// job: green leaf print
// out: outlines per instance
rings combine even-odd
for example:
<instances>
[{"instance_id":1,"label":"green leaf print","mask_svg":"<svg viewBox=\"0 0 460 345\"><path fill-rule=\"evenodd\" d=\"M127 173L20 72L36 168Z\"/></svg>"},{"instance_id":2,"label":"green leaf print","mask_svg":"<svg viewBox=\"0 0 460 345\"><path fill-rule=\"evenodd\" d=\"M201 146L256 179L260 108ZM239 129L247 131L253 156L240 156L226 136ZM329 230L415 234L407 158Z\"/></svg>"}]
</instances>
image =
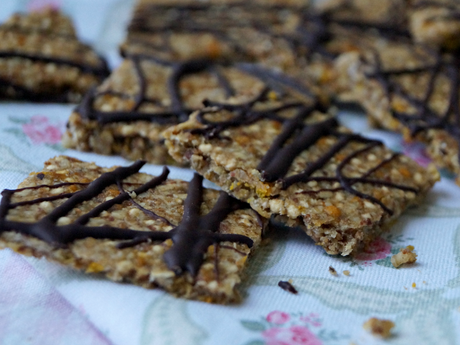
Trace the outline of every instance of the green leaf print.
<instances>
[{"instance_id":1,"label":"green leaf print","mask_svg":"<svg viewBox=\"0 0 460 345\"><path fill-rule=\"evenodd\" d=\"M253 340L249 342L244 345L265 345L266 343L262 340Z\"/></svg>"},{"instance_id":2,"label":"green leaf print","mask_svg":"<svg viewBox=\"0 0 460 345\"><path fill-rule=\"evenodd\" d=\"M187 311L187 301L170 296L166 294L154 300L148 308L144 317L143 328L141 338L141 345L148 345L166 344L170 345L201 345L207 337L206 332L191 320ZM187 338L183 337L183 334L187 334ZM176 332L179 328L182 332Z\"/></svg>"},{"instance_id":3,"label":"green leaf print","mask_svg":"<svg viewBox=\"0 0 460 345\"><path fill-rule=\"evenodd\" d=\"M436 218L445 218L460 217L460 208L455 208L443 206L435 205L423 204L418 207L410 209L405 213L413 216L418 216Z\"/></svg>"},{"instance_id":4,"label":"green leaf print","mask_svg":"<svg viewBox=\"0 0 460 345\"><path fill-rule=\"evenodd\" d=\"M391 262L391 257L389 256L384 259L380 259L375 261L375 264L386 267L390 267L394 268L394 267Z\"/></svg>"},{"instance_id":5,"label":"green leaf print","mask_svg":"<svg viewBox=\"0 0 460 345\"><path fill-rule=\"evenodd\" d=\"M0 170L10 171L28 174L32 171L37 170L37 167L25 161L20 158L12 151L10 147L0 144Z\"/></svg>"},{"instance_id":6,"label":"green leaf print","mask_svg":"<svg viewBox=\"0 0 460 345\"><path fill-rule=\"evenodd\" d=\"M48 144L47 146L57 151L62 152L66 151L66 147L65 149L60 143L56 144Z\"/></svg>"},{"instance_id":7,"label":"green leaf print","mask_svg":"<svg viewBox=\"0 0 460 345\"><path fill-rule=\"evenodd\" d=\"M9 122L11 122L17 124L24 124L28 123L29 119L25 118L20 118L12 116L9 116L8 118Z\"/></svg>"},{"instance_id":8,"label":"green leaf print","mask_svg":"<svg viewBox=\"0 0 460 345\"><path fill-rule=\"evenodd\" d=\"M242 326L251 331L261 332L265 330L266 328L265 324L257 321L243 320L241 322Z\"/></svg>"},{"instance_id":9,"label":"green leaf print","mask_svg":"<svg viewBox=\"0 0 460 345\"><path fill-rule=\"evenodd\" d=\"M22 130L17 128L7 128L3 130L3 132L11 134L17 138L22 139L26 137Z\"/></svg>"},{"instance_id":10,"label":"green leaf print","mask_svg":"<svg viewBox=\"0 0 460 345\"><path fill-rule=\"evenodd\" d=\"M455 258L455 262L457 269L458 274L457 277L448 282L448 287L452 288L456 288L460 287L460 225L456 228L456 232L453 239L454 252Z\"/></svg>"}]
</instances>

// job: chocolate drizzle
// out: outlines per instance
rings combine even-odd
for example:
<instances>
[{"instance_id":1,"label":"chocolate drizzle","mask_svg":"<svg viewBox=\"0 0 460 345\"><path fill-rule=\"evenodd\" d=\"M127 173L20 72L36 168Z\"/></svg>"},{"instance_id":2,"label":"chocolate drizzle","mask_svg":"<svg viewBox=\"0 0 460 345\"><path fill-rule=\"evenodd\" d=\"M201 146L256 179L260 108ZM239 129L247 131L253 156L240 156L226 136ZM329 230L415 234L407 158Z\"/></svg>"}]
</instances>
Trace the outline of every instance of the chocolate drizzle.
<instances>
[{"instance_id":1,"label":"chocolate drizzle","mask_svg":"<svg viewBox=\"0 0 460 345\"><path fill-rule=\"evenodd\" d=\"M82 117L104 124L121 122L142 121L154 122L160 124L176 124L187 120L190 113L196 110L189 108L184 104L179 87L181 80L186 76L197 73L207 72L215 76L226 97L234 96L237 92L233 88L231 82L222 72L222 68L232 67L259 79L268 85L261 94L260 98L266 97L271 88L278 94L284 94L288 88L309 98L314 97L312 92L301 83L278 72L259 66L247 63L240 63L230 64L225 61L219 61L206 59L190 60L182 62L167 61L147 55L133 55L126 58L132 62L138 82L138 92L134 95L108 91L99 92L94 89L87 93L76 110ZM145 73L142 66L143 62L152 63L170 67L172 70L166 82L171 104L166 110L155 112L147 112L139 109L148 104L160 105L157 100L148 99L145 94L147 86ZM94 101L98 96L110 95L135 100L131 110L123 111L102 111L94 109ZM206 100L204 105L211 105L212 101ZM245 105L250 107L251 103ZM256 98L252 103L257 102Z\"/></svg>"},{"instance_id":2,"label":"chocolate drizzle","mask_svg":"<svg viewBox=\"0 0 460 345\"><path fill-rule=\"evenodd\" d=\"M226 28L238 25L241 27L252 27L261 25L262 19L269 17L270 25L283 25L285 20L280 12L287 9L294 12L307 10L305 5L295 6L260 4L244 1L224 4L210 3L171 4L173 5L162 4L143 5L139 6L128 28L129 32L146 32L153 33L171 31L170 30L187 32L194 31L207 31L221 27ZM158 18L158 20L151 20L154 18Z\"/></svg>"},{"instance_id":3,"label":"chocolate drizzle","mask_svg":"<svg viewBox=\"0 0 460 345\"><path fill-rule=\"evenodd\" d=\"M188 272L193 276L197 275L203 261L203 257L209 246L226 241L245 244L251 248L254 242L246 236L235 234L222 234L217 232L222 221L233 211L248 206L222 192L218 200L211 211L203 216L199 215L202 201L202 178L196 174L189 185L188 193L184 206L184 214L180 223L170 231L143 231L119 228L110 226L86 226L90 219L98 216L112 207L127 201L134 202L130 194L139 195L158 186L168 178L169 170L165 167L162 174L141 185L130 192L123 191L123 180L138 172L146 162L138 161L128 167L122 167L103 174L95 180L89 184L67 183L51 186L43 185L15 190L5 190L1 193L3 197L0 206L0 233L7 231L13 231L32 236L59 247L65 247L71 242L89 237L100 239L122 240L117 247L121 249L131 247L146 242L172 240L173 245L164 255L164 259L168 267L178 275ZM34 224L7 220L8 211L13 208L24 205L38 204L44 201L51 201L59 199L68 199ZM65 216L80 204L96 197L106 188L114 184L118 185L121 193L112 199L105 201L67 225L57 225L58 220ZM43 188L55 188L66 185L79 185L85 189L72 193L65 193L54 196L16 203L12 203L11 199L15 193L25 190L31 190ZM154 219L166 222L172 226L169 221L142 207L143 212Z\"/></svg>"},{"instance_id":4,"label":"chocolate drizzle","mask_svg":"<svg viewBox=\"0 0 460 345\"><path fill-rule=\"evenodd\" d=\"M86 95L76 110L81 116L102 124L121 122L142 121L147 121L162 124L172 124L182 122L187 120L188 116L194 109L187 108L184 104L179 87L180 80L185 77L191 74L207 71L216 76L219 82L226 94L233 94L230 84L218 70L215 62L206 59L192 60L181 62L166 61L147 55L134 55L127 57L132 63L137 77L139 90L136 95L122 94L115 92L107 91L98 93L94 88ZM140 109L144 104L151 103L159 105L159 101L147 99L146 94L147 85L145 73L142 67L142 62L147 62L154 63L170 67L172 71L167 81L167 88L170 98L171 104L167 110L155 112L145 112ZM123 98L134 98L134 105L131 110L123 111L101 111L95 110L93 104L95 99L99 96L107 94Z\"/></svg>"},{"instance_id":5,"label":"chocolate drizzle","mask_svg":"<svg viewBox=\"0 0 460 345\"><path fill-rule=\"evenodd\" d=\"M128 29L130 35L127 45L123 48L125 52L130 50L130 44L153 48L157 53L174 52L172 46L169 41L172 33L207 33L212 35L229 46L240 61L255 62L261 59L244 42L233 29L247 28L277 39L281 39L287 43L298 57L309 59L315 52L331 60L338 55L327 48L328 43L338 38L338 34L334 27L341 26L344 30L353 29L363 32L371 30L378 31L382 36L410 39L410 35L405 26L405 16L399 5L395 5L388 9L388 18L380 21L364 21L357 19L356 13L360 11L351 1L344 1L339 5L323 12L318 11L314 8L305 4L297 6L261 4L256 4L249 2L240 2L224 4L209 3L178 5L167 5L160 4L139 6ZM162 44L156 44L152 45L147 37L152 34L160 34ZM294 30L289 23L292 15L299 16L297 25ZM291 15L280 15L281 10Z\"/></svg>"},{"instance_id":6,"label":"chocolate drizzle","mask_svg":"<svg viewBox=\"0 0 460 345\"><path fill-rule=\"evenodd\" d=\"M383 88L387 98L391 101L396 97L400 97L406 101L412 109L407 112L399 111L393 108L391 110L392 116L409 129L411 137L414 137L431 129L443 130L450 134L456 141L460 148L460 109L459 104L460 100L459 96L460 88L460 57L456 54L447 54L440 55L435 55L435 63L430 63L421 67L412 69L388 70L384 70L378 55L375 55L375 71L367 76L376 80ZM444 111L440 112L434 109L430 103L436 91L436 82L439 86L439 78L446 78L448 82L449 92L447 99L447 106ZM398 78L412 75L414 79L425 74L428 78L425 91L422 97L417 97L409 90L405 89L403 85L399 82Z\"/></svg>"},{"instance_id":7,"label":"chocolate drizzle","mask_svg":"<svg viewBox=\"0 0 460 345\"><path fill-rule=\"evenodd\" d=\"M331 58L337 56L326 49L326 44L337 36L331 30L330 25L341 25L345 27L356 27L362 30L377 29L383 32L390 32L391 24L365 23L337 18L333 11L341 11L342 7L323 13L317 13L306 5L293 6L262 4L256 4L241 1L224 4L207 3L185 4L169 4L139 5L128 30L131 36L122 50L122 55L133 63L139 87L136 95L122 94L109 91L101 92L91 91L76 110L85 118L97 121L102 124L122 122L145 121L163 124L175 124L185 121L190 113L197 109L188 109L184 105L179 88L180 81L184 76L205 71L212 73L216 76L227 97L236 95L231 84L219 71L220 61L210 58L209 60L173 61L173 47L168 43L174 33L209 33L231 46L234 52L231 58L237 62L234 66L261 79L274 91L279 92L278 86L281 82L286 84L283 75L253 64L261 58L253 55L252 47L244 46L244 41L232 33L232 28L249 27L270 37L284 39L300 59L309 58L315 53ZM172 106L156 111L143 111L141 108L150 103L157 106L161 105L158 100L148 100L145 95L147 84L142 64L148 61L171 67L173 71L167 81L167 86ZM135 103L131 109L122 111L102 111L94 109L94 99L105 94L133 99ZM290 16L296 14L300 21L296 30L286 30ZM153 33L161 34L159 42L151 43L147 37ZM140 54L129 48L131 44L138 45L144 53ZM310 95L310 91L296 83L293 89L302 88L301 93ZM157 58L172 53L168 61ZM288 15L279 13L281 9L287 10ZM150 53L149 47L153 49Z\"/></svg>"},{"instance_id":8,"label":"chocolate drizzle","mask_svg":"<svg viewBox=\"0 0 460 345\"><path fill-rule=\"evenodd\" d=\"M295 103L264 110L254 110L255 103L266 101L267 90L264 90L260 95L251 101L244 104L235 105L221 104L214 102L206 102L207 105L212 107L199 112L196 119L207 127L192 129L191 133L205 136L209 141L216 138L225 139L220 135L225 129L249 125L258 121L267 119L283 123L283 128L281 132L274 140L271 146L262 158L257 168L261 173L261 179L266 182L276 182L281 184L282 189L286 189L297 183L315 181L320 182L339 183L341 187L332 189L322 189L318 191L307 191L303 193L317 193L323 191L334 191L343 190L378 205L391 216L394 212L373 196L361 192L352 187L357 183L384 186L414 193L419 192L416 188L397 184L384 180L373 179L369 176L399 155L395 154L390 158L382 161L360 177L356 178L346 177L343 171L352 159L371 150L375 147L383 144L379 141L365 138L359 135L340 132L336 118L328 117L318 122L308 123L304 122L316 111L325 112L320 102L315 102L309 106L304 103ZM339 140L315 161L309 162L302 173L286 176L293 162L301 153L314 145L322 138L333 136ZM347 155L337 166L335 177L329 176L312 176L316 173L321 173L321 169L337 154L352 142L365 144L364 146ZM205 118L205 114L212 114L223 110L229 110L236 114L232 119L219 122L213 122ZM283 117L280 113L289 109L298 111L295 117L289 118Z\"/></svg>"},{"instance_id":9,"label":"chocolate drizzle","mask_svg":"<svg viewBox=\"0 0 460 345\"><path fill-rule=\"evenodd\" d=\"M73 60L50 57L45 55L37 54L22 53L14 51L0 51L0 59L16 58L20 58L29 60L33 62L51 63L59 65L63 65L71 67L75 67L84 73L89 73L102 78L108 76L109 72L108 68L105 61L101 58L99 62L99 66L95 66L78 62Z\"/></svg>"}]
</instances>

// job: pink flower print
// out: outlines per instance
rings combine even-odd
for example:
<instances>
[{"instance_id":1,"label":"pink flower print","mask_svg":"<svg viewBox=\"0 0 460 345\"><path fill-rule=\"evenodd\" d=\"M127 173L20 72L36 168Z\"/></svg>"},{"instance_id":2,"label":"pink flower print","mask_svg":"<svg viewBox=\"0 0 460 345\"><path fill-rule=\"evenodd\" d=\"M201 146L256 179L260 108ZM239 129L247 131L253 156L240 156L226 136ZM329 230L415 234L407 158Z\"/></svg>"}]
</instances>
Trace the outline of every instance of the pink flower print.
<instances>
[{"instance_id":1,"label":"pink flower print","mask_svg":"<svg viewBox=\"0 0 460 345\"><path fill-rule=\"evenodd\" d=\"M403 151L404 155L406 155L410 157L417 162L420 166L425 167L427 167L430 162L432 161L428 156L426 153L425 147L423 144L415 142L404 142L403 145Z\"/></svg>"},{"instance_id":2,"label":"pink flower print","mask_svg":"<svg viewBox=\"0 0 460 345\"><path fill-rule=\"evenodd\" d=\"M287 313L279 311L273 311L269 313L266 318L268 322L280 325L285 323L289 321L290 320L290 316Z\"/></svg>"},{"instance_id":3,"label":"pink flower print","mask_svg":"<svg viewBox=\"0 0 460 345\"><path fill-rule=\"evenodd\" d=\"M321 320L319 319L319 315L315 313L311 313L306 316L304 316L300 317L300 320L305 323L309 324L315 327L319 327L323 324L321 324Z\"/></svg>"},{"instance_id":4,"label":"pink flower print","mask_svg":"<svg viewBox=\"0 0 460 345\"><path fill-rule=\"evenodd\" d=\"M50 124L47 117L38 115L36 115L31 118L31 122L22 125L22 129L24 133L31 140L33 144L55 144L59 143L61 139L62 133L59 127L54 125Z\"/></svg>"},{"instance_id":5,"label":"pink flower print","mask_svg":"<svg viewBox=\"0 0 460 345\"><path fill-rule=\"evenodd\" d=\"M303 326L293 326L289 328L279 328L275 327L267 330L262 333L266 345L322 345L321 341L307 328Z\"/></svg>"},{"instance_id":6,"label":"pink flower print","mask_svg":"<svg viewBox=\"0 0 460 345\"><path fill-rule=\"evenodd\" d=\"M32 12L34 11L38 11L46 9L59 10L61 6L61 0L30 0L27 6L28 11Z\"/></svg>"},{"instance_id":7,"label":"pink flower print","mask_svg":"<svg viewBox=\"0 0 460 345\"><path fill-rule=\"evenodd\" d=\"M379 237L368 245L364 250L356 255L354 259L361 260L370 261L374 260L383 259L387 257L391 252L391 245L386 241L383 238Z\"/></svg>"}]
</instances>

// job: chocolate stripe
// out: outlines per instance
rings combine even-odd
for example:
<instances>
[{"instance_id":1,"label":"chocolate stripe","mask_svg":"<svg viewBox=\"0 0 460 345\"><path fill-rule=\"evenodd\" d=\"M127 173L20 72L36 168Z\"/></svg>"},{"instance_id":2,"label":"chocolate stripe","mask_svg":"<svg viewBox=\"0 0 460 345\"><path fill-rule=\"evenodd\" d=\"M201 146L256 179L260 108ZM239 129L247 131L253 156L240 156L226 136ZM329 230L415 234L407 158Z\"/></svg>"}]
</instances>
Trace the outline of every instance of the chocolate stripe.
<instances>
[{"instance_id":1,"label":"chocolate stripe","mask_svg":"<svg viewBox=\"0 0 460 345\"><path fill-rule=\"evenodd\" d=\"M142 231L106 226L97 227L85 226L91 218L96 217L113 206L129 200L133 200L128 192L123 191L117 196L100 204L70 224L61 226L56 225L57 221L83 202L88 201L98 196L108 186L116 184L121 188L124 179L138 172L145 162L139 161L130 166L118 168L102 175L88 185L86 189L73 193L70 198L47 215L34 223L25 223L6 220L9 209L21 206L21 203L11 204L11 199L14 193L29 189L50 188L55 187L46 185L26 188L18 190L6 190L2 192L3 197L0 206L0 233L7 231L13 231L36 237L55 246L64 246L76 240L90 237L98 239L126 240L117 246L121 249L131 247L149 241L164 241L171 238L173 245L164 255L164 259L169 268L179 275L188 272L193 276L197 274L203 261L204 255L210 245L222 242L229 242L240 243L252 247L253 241L246 236L235 234L225 234L217 233L221 222L233 211L242 208L247 208L246 204L242 203L222 192L212 210L204 216L200 215L203 190L201 176L195 175L189 186L182 219L179 225L170 231ZM167 178L169 170L165 167L161 175L140 186L131 192L139 195L162 184ZM155 214L151 210L145 213L154 219L167 220ZM41 203L43 198L27 201L27 205ZM60 194L59 198L67 197L67 194Z\"/></svg>"},{"instance_id":2,"label":"chocolate stripe","mask_svg":"<svg viewBox=\"0 0 460 345\"><path fill-rule=\"evenodd\" d=\"M55 64L68 66L77 68L81 71L85 73L90 73L100 77L106 77L109 73L108 67L103 59L99 59L99 66L94 66L87 64L80 63L72 60L46 56L38 54L21 53L16 51L0 51L0 58L21 58L33 61L34 62L53 63Z\"/></svg>"},{"instance_id":3,"label":"chocolate stripe","mask_svg":"<svg viewBox=\"0 0 460 345\"><path fill-rule=\"evenodd\" d=\"M418 190L409 186L395 184L382 180L367 178L397 156L393 156L389 159L384 160L378 165L359 178L349 178L343 175L342 170L354 157L376 146L383 145L380 141L365 138L359 135L337 132L338 123L334 117L312 124L305 123L306 119L315 111L321 111L323 106L317 102L309 107L300 103L296 107L298 112L295 118L286 119L278 114L272 114L286 110L281 106L278 110L255 111L251 109L255 103L240 105L220 105L212 102L214 109L201 111L196 119L207 127L191 130L192 134L204 135L208 139L219 137L219 133L228 128L248 125L264 119L268 119L284 123L283 131L274 139L273 143L261 160L257 168L261 173L261 179L266 182L273 182L277 181L281 183L282 189L286 189L295 183L312 181L325 182L339 182L343 190L379 205L384 211L391 215L393 212L381 202L372 196L360 192L351 187L358 182L378 186L385 186L410 192L418 193ZM337 137L338 141L315 161L307 163L306 169L301 173L285 177L294 160L302 152L309 149L321 138L329 136ZM366 144L365 148L354 151L344 158L336 170L336 177L318 176L312 177L311 175L320 170L338 153L352 142ZM231 121L213 122L204 118L205 113L211 114L227 108L237 114ZM337 191L341 189L335 188L327 191ZM312 194L319 191L311 191Z\"/></svg>"},{"instance_id":4,"label":"chocolate stripe","mask_svg":"<svg viewBox=\"0 0 460 345\"><path fill-rule=\"evenodd\" d=\"M457 142L460 148L460 110L459 106L460 78L460 58L455 54L447 54L435 56L436 63L414 69L403 69L395 71L389 70L384 70L377 54L374 58L374 72L367 75L368 78L376 80L382 87L390 103L390 105L395 96L402 97L410 105L414 108L414 111L409 113L401 112L391 109L392 116L409 129L413 137L420 133L425 133L431 129L437 129L446 131ZM441 77L447 77L449 84L449 93L446 110L442 113L437 112L430 106L431 98L433 97L437 83ZM398 79L407 75L416 77L426 75L428 79L427 85L422 97L417 97L411 94L411 90L405 90ZM460 161L460 150L458 158Z\"/></svg>"}]
</instances>

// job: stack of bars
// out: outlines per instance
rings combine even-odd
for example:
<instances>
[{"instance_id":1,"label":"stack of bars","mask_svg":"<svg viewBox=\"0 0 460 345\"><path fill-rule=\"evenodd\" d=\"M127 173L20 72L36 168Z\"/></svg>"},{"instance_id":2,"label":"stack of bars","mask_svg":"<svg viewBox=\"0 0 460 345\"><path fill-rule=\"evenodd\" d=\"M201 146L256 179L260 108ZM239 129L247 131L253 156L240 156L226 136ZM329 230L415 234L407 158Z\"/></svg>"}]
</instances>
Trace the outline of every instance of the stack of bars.
<instances>
[{"instance_id":1,"label":"stack of bars","mask_svg":"<svg viewBox=\"0 0 460 345\"><path fill-rule=\"evenodd\" d=\"M270 218L289 226L299 226L329 254L354 255L387 229L406 208L421 201L440 176L433 164L424 169L407 157L390 151L378 140L365 138L340 125L335 116L336 104L358 103L378 126L402 132L409 139L424 141L436 165L459 173L460 113L459 89L460 7L455 1L352 0L322 1L310 4L305 1L258 0L249 2L235 0L139 0L120 51L125 60L102 84L89 90L70 116L63 142L66 147L103 154L121 155L129 159L191 167L197 173L191 183L167 179L167 171L155 179L139 172L142 161L125 168L103 168L62 156L46 162L44 171L30 175L17 190L4 190L0 213L0 245L28 255L44 256L79 269L102 273L113 280L127 280L145 287L160 287L178 296L220 303L238 301L237 287L248 255L259 243ZM223 188L221 193L200 188L202 176Z\"/></svg>"}]
</instances>

